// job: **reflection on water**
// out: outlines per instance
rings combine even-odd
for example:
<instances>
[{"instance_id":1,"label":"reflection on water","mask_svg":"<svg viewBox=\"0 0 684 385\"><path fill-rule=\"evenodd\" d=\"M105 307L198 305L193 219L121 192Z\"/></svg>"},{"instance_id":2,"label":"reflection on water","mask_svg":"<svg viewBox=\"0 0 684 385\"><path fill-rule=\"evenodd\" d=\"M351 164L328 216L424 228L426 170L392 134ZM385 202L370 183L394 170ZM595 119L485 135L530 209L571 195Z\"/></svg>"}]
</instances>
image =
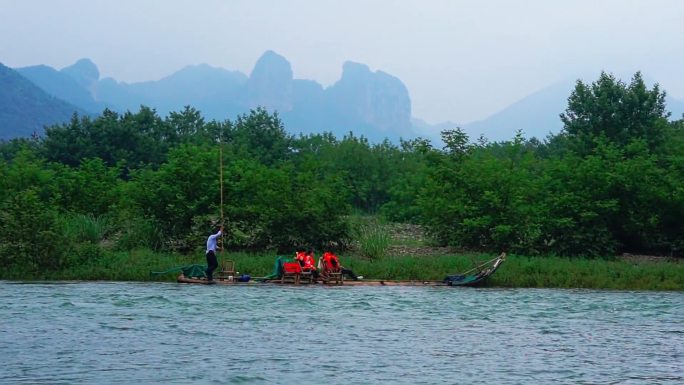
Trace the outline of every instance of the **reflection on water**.
<instances>
[{"instance_id":1,"label":"reflection on water","mask_svg":"<svg viewBox=\"0 0 684 385\"><path fill-rule=\"evenodd\" d=\"M421 287L231 287L172 284L98 283L20 284L0 281L0 369L0 383L240 383L334 383L357 384L382 383L431 384L480 383L505 384L684 384L684 293L619 292L578 290L433 288Z\"/></svg>"}]
</instances>

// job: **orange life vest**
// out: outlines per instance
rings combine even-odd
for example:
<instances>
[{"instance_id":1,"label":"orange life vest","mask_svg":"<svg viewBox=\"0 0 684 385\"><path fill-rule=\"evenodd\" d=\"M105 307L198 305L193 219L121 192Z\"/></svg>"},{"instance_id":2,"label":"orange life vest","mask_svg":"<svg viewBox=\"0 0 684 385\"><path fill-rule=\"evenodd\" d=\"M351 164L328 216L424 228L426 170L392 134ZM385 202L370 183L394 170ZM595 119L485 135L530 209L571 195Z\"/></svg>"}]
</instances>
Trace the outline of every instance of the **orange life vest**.
<instances>
[{"instance_id":1,"label":"orange life vest","mask_svg":"<svg viewBox=\"0 0 684 385\"><path fill-rule=\"evenodd\" d=\"M325 264L325 266L327 270L336 271L340 269L340 265L338 257L333 254L330 252L325 252L323 256Z\"/></svg>"},{"instance_id":2,"label":"orange life vest","mask_svg":"<svg viewBox=\"0 0 684 385\"><path fill-rule=\"evenodd\" d=\"M313 255L307 253L304 257L304 269L312 270L316 270L315 264L315 260L313 256Z\"/></svg>"},{"instance_id":3,"label":"orange life vest","mask_svg":"<svg viewBox=\"0 0 684 385\"><path fill-rule=\"evenodd\" d=\"M296 252L296 256L295 259L303 268L306 264L306 253L304 252Z\"/></svg>"}]
</instances>

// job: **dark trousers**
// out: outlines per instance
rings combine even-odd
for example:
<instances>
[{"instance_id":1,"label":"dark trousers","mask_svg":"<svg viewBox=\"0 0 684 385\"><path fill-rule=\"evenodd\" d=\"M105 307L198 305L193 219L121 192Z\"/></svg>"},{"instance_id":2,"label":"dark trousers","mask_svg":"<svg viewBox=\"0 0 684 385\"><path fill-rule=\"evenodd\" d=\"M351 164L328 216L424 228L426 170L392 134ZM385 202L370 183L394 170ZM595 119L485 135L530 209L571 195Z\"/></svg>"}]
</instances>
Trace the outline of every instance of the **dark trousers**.
<instances>
[{"instance_id":1,"label":"dark trousers","mask_svg":"<svg viewBox=\"0 0 684 385\"><path fill-rule=\"evenodd\" d=\"M213 280L213 272L218 266L217 258L215 253L213 250L209 250L206 255L207 263L208 266L206 271L207 279L209 280Z\"/></svg>"},{"instance_id":2,"label":"dark trousers","mask_svg":"<svg viewBox=\"0 0 684 385\"><path fill-rule=\"evenodd\" d=\"M343 268L340 270L343 275L347 275L348 276L354 280L358 280L358 278L354 273L352 270L344 268Z\"/></svg>"}]
</instances>

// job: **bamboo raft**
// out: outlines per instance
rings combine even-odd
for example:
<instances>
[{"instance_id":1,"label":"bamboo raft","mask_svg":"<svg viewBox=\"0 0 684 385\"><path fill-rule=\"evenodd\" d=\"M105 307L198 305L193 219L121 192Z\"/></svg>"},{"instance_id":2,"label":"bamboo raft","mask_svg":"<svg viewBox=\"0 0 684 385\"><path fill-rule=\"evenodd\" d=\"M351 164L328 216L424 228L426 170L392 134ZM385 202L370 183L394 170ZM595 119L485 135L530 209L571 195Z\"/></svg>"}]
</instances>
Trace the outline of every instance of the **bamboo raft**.
<instances>
[{"instance_id":1,"label":"bamboo raft","mask_svg":"<svg viewBox=\"0 0 684 385\"><path fill-rule=\"evenodd\" d=\"M182 273L177 277L177 282L189 284L208 284L246 286L273 285L297 285L320 286L419 286L427 287L448 286L480 286L496 271L505 260L507 253L503 253L492 260L483 263L461 274L448 276L443 281L423 280L380 280L376 279L348 280L341 279L337 281L328 283L322 282L314 283L310 281L296 279L291 281L286 281L282 279L275 279L260 281L259 278L245 282L241 282L231 276L219 275L218 278L212 281L208 281L204 278L199 278L187 277Z\"/></svg>"},{"instance_id":2,"label":"bamboo raft","mask_svg":"<svg viewBox=\"0 0 684 385\"><path fill-rule=\"evenodd\" d=\"M355 281L353 280L345 280L338 284L332 284L320 282L316 283L302 282L295 285L308 286L396 286L450 286L442 281L429 281L407 280L364 280ZM177 282L181 283L196 284L211 284L224 285L247 286L272 285L285 285L289 286L295 284L291 282L284 283L279 280L258 281L256 280L247 282L243 282L217 279L211 282L201 278L189 278L182 274L177 277Z\"/></svg>"}]
</instances>

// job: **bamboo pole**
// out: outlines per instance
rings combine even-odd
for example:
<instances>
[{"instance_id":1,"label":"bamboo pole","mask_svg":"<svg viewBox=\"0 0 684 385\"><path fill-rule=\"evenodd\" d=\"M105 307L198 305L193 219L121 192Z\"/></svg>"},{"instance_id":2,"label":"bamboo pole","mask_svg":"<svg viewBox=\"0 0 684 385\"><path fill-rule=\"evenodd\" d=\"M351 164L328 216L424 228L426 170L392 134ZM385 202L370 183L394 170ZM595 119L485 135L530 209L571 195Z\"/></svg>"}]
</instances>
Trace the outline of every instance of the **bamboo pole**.
<instances>
[{"instance_id":1,"label":"bamboo pole","mask_svg":"<svg viewBox=\"0 0 684 385\"><path fill-rule=\"evenodd\" d=\"M463 273L460 274L465 275L469 273L474 271L479 270L483 267L489 264L490 264L498 259L505 258L505 253L502 253L502 254L488 261L484 262L469 270Z\"/></svg>"},{"instance_id":2,"label":"bamboo pole","mask_svg":"<svg viewBox=\"0 0 684 385\"><path fill-rule=\"evenodd\" d=\"M220 215L221 227L225 226L224 225L224 210L223 205L224 207L223 188L223 152L222 131L222 127L220 127L219 136L219 158L220 178ZM222 231L221 238L221 243L220 252L223 253L224 239L224 231Z\"/></svg>"}]
</instances>

